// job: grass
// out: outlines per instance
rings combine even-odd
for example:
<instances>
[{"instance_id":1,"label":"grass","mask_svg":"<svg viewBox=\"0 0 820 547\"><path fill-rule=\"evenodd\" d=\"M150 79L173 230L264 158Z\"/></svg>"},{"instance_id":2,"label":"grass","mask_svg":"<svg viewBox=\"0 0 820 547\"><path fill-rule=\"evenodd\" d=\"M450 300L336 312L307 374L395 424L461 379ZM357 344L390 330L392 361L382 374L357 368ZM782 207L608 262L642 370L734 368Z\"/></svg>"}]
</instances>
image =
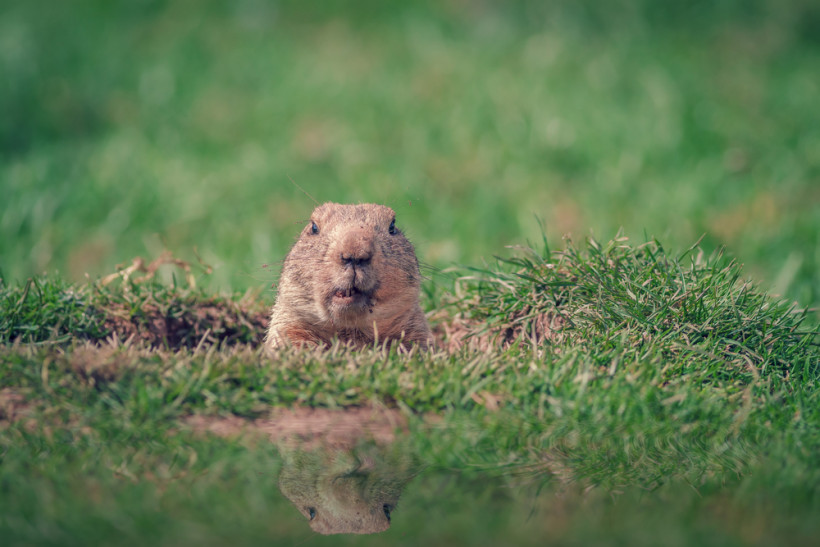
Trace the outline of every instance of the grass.
<instances>
[{"instance_id":1,"label":"grass","mask_svg":"<svg viewBox=\"0 0 820 547\"><path fill-rule=\"evenodd\" d=\"M0 121L0 180L5 204L0 214L0 265L5 279L18 282L54 270L74 282L103 275L135 256L158 256L165 248L194 263L195 248L214 269L212 288L240 291L272 283L276 273L263 267L280 261L314 204L287 177L321 201L370 201L391 204L426 262L435 268L481 263L507 244L522 244L543 220L552 246L566 233L608 239L621 228L635 238L646 232L679 249L702 237L707 253L724 246L773 291L810 307L818 303L818 178L820 174L816 71L818 15L809 0L702 3L641 0L529 2L418 2L402 6L340 1L317 11L297 2L120 2L104 7L90 0L55 3L39 0L0 8L0 61L5 75L0 100L9 114Z\"/></svg>"},{"instance_id":2,"label":"grass","mask_svg":"<svg viewBox=\"0 0 820 547\"><path fill-rule=\"evenodd\" d=\"M190 416L258 423L283 406L394 408L406 416L408 431L397 444L425 467L406 487L390 530L378 536L332 538L335 542L408 544L811 545L817 543L820 494L817 306L820 301L820 112L817 108L820 13L812 0L690 2L641 0L472 1L395 3L333 0L318 8L299 2L153 0L125 2L31 0L0 5L0 369L0 543L12 545L130 544L321 543L275 486L287 449L250 434L228 438L203 434L190 425ZM386 351L286 351L272 357L258 350L278 265L314 204L301 188L319 201L378 202L394 206L429 275L422 298L441 344L437 353L404 355ZM535 246L525 242L540 230L547 235Z\"/></svg>"},{"instance_id":3,"label":"grass","mask_svg":"<svg viewBox=\"0 0 820 547\"><path fill-rule=\"evenodd\" d=\"M151 341L137 336L127 343L103 341L105 316L150 296L161 310L182 310L191 318L202 301L215 305L205 292L148 283L72 286L47 278L23 287L3 287L4 332L19 333L2 346L2 384L13 401L0 436L4 493L0 533L15 543L106 543L118 534L136 543L159 538L164 542L230 537L248 545L270 537L299 537L298 516L273 486L280 461L276 447L255 437L227 439L200 436L184 425L189 415L266 419L272 408L296 406L339 408L385 405L401 409L411 422L400 445L427 469L407 486L389 539L410 542L448 537L443 527L453 524L465 543L476 544L483 533L532 545L548 536L558 543L690 543L703 537L707 544L809 543L820 531L815 524L820 483L816 459L820 444L820 348L816 329L793 307L766 295L744 280L737 264L718 255L706 258L697 247L670 257L656 241L634 246L621 237L610 242L524 252L497 267L463 277L452 294L438 296L447 302L447 321L460 325L459 335L491 343L490 351L461 350L405 355L382 349L352 352L340 346L327 351L285 351L270 357L252 343L211 334L192 347L186 334L151 349ZM428 518L421 509L437 502L448 516L425 532L400 519ZM559 329L541 332L543 315L565 318ZM265 524L265 511L289 512L294 519ZM496 511L501 515L478 526L465 515ZM225 317L236 315L238 300L219 299ZM202 506L215 497L224 500L213 507ZM253 473L270 478L258 485ZM713 518L717 506L726 519Z\"/></svg>"}]
</instances>

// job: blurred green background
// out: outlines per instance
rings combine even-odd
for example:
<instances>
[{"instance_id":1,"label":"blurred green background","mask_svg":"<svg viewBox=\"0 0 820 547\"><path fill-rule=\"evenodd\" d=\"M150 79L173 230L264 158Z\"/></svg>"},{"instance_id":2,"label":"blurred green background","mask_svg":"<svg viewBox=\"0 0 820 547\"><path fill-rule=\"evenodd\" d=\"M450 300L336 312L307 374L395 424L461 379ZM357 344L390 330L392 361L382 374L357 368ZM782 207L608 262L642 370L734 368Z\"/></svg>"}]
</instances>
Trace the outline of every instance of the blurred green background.
<instances>
[{"instance_id":1,"label":"blurred green background","mask_svg":"<svg viewBox=\"0 0 820 547\"><path fill-rule=\"evenodd\" d=\"M556 0L539 2L488 0L314 2L249 0L207 1L5 0L0 11L0 271L7 281L19 282L36 273L57 271L72 281L107 273L138 254L153 259L165 248L191 261L197 253L214 268L213 287L237 289L267 286L314 204L288 177L320 201L379 202L394 206L423 263L436 267L482 263L511 245L540 240L539 218L552 244L560 246L561 236L611 238L621 226L634 241L655 235L670 249L684 249L704 234L707 250L724 245L765 288L813 306L820 298L820 5L814 0Z\"/></svg>"}]
</instances>

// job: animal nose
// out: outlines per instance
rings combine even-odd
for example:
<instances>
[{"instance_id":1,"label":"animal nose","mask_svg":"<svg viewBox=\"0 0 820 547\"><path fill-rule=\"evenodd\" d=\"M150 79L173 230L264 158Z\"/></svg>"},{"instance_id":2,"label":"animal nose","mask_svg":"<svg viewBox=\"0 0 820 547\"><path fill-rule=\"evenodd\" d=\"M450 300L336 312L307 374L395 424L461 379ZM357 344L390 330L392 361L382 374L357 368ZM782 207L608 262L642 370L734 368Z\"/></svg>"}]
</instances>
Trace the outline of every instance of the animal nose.
<instances>
[{"instance_id":1,"label":"animal nose","mask_svg":"<svg viewBox=\"0 0 820 547\"><path fill-rule=\"evenodd\" d=\"M349 231L342 239L339 251L340 262L344 266L363 267L369 265L374 253L374 243L372 235L363 229Z\"/></svg>"},{"instance_id":2,"label":"animal nose","mask_svg":"<svg viewBox=\"0 0 820 547\"><path fill-rule=\"evenodd\" d=\"M372 252L369 250L361 250L358 252L341 252L341 263L346 266L360 267L368 265L370 263L372 256Z\"/></svg>"}]
</instances>

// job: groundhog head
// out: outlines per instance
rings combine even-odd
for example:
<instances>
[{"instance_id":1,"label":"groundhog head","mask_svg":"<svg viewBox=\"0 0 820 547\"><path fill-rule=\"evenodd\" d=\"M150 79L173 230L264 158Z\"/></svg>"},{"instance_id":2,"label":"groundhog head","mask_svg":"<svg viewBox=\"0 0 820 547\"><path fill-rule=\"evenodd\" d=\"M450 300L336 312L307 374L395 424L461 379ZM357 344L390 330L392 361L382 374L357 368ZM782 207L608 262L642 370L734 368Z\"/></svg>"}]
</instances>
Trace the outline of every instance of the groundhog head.
<instances>
[{"instance_id":1,"label":"groundhog head","mask_svg":"<svg viewBox=\"0 0 820 547\"><path fill-rule=\"evenodd\" d=\"M327 342L335 336L358 345L374 341L396 339L419 342L426 346L430 331L418 304L421 277L413 246L397 226L395 212L389 207L372 204L348 205L325 203L315 209L285 260L268 338L273 347L284 341L317 343Z\"/></svg>"},{"instance_id":2,"label":"groundhog head","mask_svg":"<svg viewBox=\"0 0 820 547\"><path fill-rule=\"evenodd\" d=\"M321 446L310 450L288 447L280 448L285 459L279 478L279 487L282 492L308 520L311 528L320 534L366 534L382 532L388 529L391 523L391 514L396 507L404 486L417 474L418 468L410 455L395 448L363 444L351 450Z\"/></svg>"}]
</instances>

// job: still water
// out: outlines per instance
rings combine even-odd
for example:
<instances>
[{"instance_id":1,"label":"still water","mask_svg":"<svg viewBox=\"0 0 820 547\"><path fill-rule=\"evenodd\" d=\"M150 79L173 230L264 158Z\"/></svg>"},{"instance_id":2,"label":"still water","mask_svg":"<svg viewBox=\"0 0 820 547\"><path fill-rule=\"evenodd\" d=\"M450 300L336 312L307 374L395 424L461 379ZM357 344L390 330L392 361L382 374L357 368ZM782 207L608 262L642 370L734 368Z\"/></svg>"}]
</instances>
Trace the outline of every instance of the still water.
<instances>
[{"instance_id":1,"label":"still water","mask_svg":"<svg viewBox=\"0 0 820 547\"><path fill-rule=\"evenodd\" d=\"M543 465L525 467L453 460L451 465L433 464L414 450L402 431L402 416L389 410L335 413L304 411L260 425L266 439L275 444L281 462L275 478L281 497L275 504L276 534L282 533L281 544L294 545L686 545L694 543L701 545L737 544L750 519L729 503L720 489L705 495L684 481L671 481L655 489L632 485L591 486L557 459L543 453Z\"/></svg>"}]
</instances>

